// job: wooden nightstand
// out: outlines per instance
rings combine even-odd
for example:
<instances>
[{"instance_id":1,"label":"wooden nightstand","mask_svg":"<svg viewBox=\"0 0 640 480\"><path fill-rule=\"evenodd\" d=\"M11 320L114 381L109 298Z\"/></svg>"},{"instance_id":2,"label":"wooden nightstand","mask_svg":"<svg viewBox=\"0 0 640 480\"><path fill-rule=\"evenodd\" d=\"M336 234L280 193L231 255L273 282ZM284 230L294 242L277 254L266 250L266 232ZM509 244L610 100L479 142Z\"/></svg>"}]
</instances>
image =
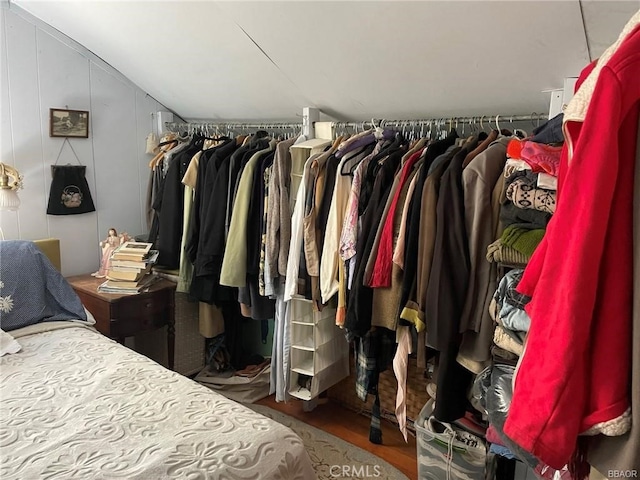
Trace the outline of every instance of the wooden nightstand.
<instances>
[{"instance_id":1,"label":"wooden nightstand","mask_svg":"<svg viewBox=\"0 0 640 480\"><path fill-rule=\"evenodd\" d=\"M168 365L172 371L174 367L175 337L175 305L174 296L176 284L165 279L161 279L152 285L148 292L132 295L111 294L98 292L97 288L106 279L98 279L88 274L78 276L68 277L67 280L76 292L87 309L96 319L95 328L103 334L123 344L125 337L133 336L148 331L167 326Z\"/></svg>"}]
</instances>

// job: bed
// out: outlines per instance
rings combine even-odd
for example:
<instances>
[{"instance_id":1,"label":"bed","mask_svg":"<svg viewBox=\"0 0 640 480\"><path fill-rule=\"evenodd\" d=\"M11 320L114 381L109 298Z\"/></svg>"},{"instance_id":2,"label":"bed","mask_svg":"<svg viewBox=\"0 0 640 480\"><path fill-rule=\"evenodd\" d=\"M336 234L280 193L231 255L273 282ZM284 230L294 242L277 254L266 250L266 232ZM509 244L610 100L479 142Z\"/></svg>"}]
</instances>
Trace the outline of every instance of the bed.
<instances>
[{"instance_id":1,"label":"bed","mask_svg":"<svg viewBox=\"0 0 640 480\"><path fill-rule=\"evenodd\" d=\"M316 478L309 458L299 437L289 429L184 377L101 335L91 325L91 317L79 313L75 319L40 321L8 331L20 345L20 352L0 356L0 479L19 479L87 478L95 479L297 479L304 480ZM7 295L7 241L0 244L0 319L4 328L8 315L1 302ZM34 277L32 271L20 277Z\"/></svg>"}]
</instances>

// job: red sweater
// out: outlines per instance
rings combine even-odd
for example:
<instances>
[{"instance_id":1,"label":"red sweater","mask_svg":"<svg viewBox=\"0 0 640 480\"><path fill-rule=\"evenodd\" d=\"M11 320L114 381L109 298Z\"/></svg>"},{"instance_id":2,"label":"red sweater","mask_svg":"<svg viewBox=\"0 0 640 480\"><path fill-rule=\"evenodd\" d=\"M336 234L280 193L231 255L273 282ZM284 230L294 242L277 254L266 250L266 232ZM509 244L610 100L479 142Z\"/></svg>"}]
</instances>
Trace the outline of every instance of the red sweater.
<instances>
[{"instance_id":1,"label":"red sweater","mask_svg":"<svg viewBox=\"0 0 640 480\"><path fill-rule=\"evenodd\" d=\"M543 462L558 469L567 464L575 447L578 435L601 423L616 420L620 433L626 427L621 417L629 407L628 385L630 373L632 286L632 229L633 181L640 106L640 28L636 27L626 38L600 72L584 121L565 123L566 144L561 161L557 209L548 227L544 240L530 261L518 290L533 297L526 309L532 320L522 360L514 380L514 395L505 427L508 436Z\"/></svg>"}]
</instances>

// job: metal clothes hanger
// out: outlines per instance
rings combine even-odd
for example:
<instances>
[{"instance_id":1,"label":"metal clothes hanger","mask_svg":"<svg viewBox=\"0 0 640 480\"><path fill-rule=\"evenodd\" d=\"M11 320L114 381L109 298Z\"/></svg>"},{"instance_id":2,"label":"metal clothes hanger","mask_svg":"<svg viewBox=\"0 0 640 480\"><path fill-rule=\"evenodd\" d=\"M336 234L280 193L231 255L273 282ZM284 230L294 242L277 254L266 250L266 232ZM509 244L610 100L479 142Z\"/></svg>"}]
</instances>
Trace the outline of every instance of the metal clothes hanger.
<instances>
[{"instance_id":1,"label":"metal clothes hanger","mask_svg":"<svg viewBox=\"0 0 640 480\"><path fill-rule=\"evenodd\" d=\"M531 117L531 121L530 119L532 126L533 127L535 128L536 126L533 119L534 119L534 116L538 116L538 113L536 112L532 112Z\"/></svg>"}]
</instances>

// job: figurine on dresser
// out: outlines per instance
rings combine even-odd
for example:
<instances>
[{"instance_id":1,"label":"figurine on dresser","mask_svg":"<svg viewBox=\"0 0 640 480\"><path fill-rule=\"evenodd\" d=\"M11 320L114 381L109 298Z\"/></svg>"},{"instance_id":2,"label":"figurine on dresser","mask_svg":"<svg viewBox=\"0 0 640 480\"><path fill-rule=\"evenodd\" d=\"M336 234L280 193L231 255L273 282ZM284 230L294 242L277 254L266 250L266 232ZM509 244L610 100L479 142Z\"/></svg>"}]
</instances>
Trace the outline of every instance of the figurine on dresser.
<instances>
[{"instance_id":1,"label":"figurine on dresser","mask_svg":"<svg viewBox=\"0 0 640 480\"><path fill-rule=\"evenodd\" d=\"M105 277L110 266L110 258L116 248L130 239L129 235L125 232L118 234L115 228L109 228L107 238L99 243L101 250L101 258L99 270L91 274L93 276L97 278L103 278Z\"/></svg>"}]
</instances>

